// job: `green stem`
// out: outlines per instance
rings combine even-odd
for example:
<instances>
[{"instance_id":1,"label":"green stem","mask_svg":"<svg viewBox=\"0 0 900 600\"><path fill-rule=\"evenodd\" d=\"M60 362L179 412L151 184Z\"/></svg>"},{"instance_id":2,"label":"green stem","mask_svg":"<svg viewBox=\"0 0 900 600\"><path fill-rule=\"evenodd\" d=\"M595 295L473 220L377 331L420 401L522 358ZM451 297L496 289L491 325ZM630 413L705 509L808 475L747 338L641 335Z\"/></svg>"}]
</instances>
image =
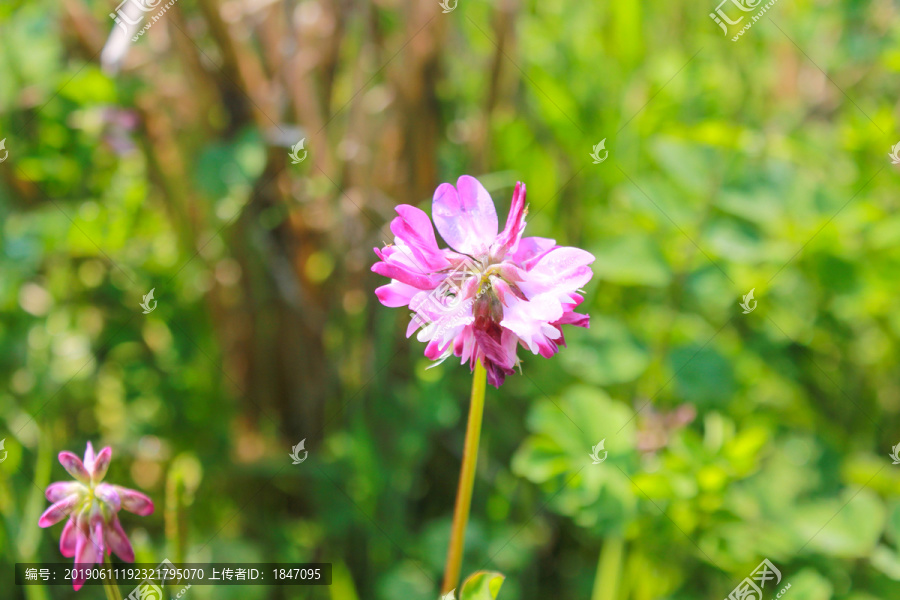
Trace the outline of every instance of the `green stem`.
<instances>
[{"instance_id":1,"label":"green stem","mask_svg":"<svg viewBox=\"0 0 900 600\"><path fill-rule=\"evenodd\" d=\"M110 572L110 578L104 580L104 589L108 600L123 600L116 580L113 574L113 566L109 556L104 550L104 565Z\"/></svg>"},{"instance_id":2,"label":"green stem","mask_svg":"<svg viewBox=\"0 0 900 600\"><path fill-rule=\"evenodd\" d=\"M177 568L184 563L185 558L186 538L186 528L187 524L186 515L185 488L184 476L182 464L176 459L170 467L166 483L166 502L164 515L165 531L170 553ZM175 597L181 585L181 579L167 581L167 587L171 597Z\"/></svg>"},{"instance_id":3,"label":"green stem","mask_svg":"<svg viewBox=\"0 0 900 600\"><path fill-rule=\"evenodd\" d=\"M615 600L618 586L618 577L621 570L624 545L624 538L617 534L607 538L602 546L591 600Z\"/></svg>"},{"instance_id":4,"label":"green stem","mask_svg":"<svg viewBox=\"0 0 900 600\"><path fill-rule=\"evenodd\" d=\"M465 533L471 505L484 405L486 381L486 369L477 360L474 371L469 413L460 476L455 505L450 540L446 562L444 577L441 594L445 594L456 588L460 577L463 555Z\"/></svg>"},{"instance_id":5,"label":"green stem","mask_svg":"<svg viewBox=\"0 0 900 600\"><path fill-rule=\"evenodd\" d=\"M169 544L170 554L173 558L173 562L177 565L181 565L185 559L186 517L185 486L183 475L181 471L177 466L173 466L169 472L166 484L166 502L164 516L166 539Z\"/></svg>"}]
</instances>

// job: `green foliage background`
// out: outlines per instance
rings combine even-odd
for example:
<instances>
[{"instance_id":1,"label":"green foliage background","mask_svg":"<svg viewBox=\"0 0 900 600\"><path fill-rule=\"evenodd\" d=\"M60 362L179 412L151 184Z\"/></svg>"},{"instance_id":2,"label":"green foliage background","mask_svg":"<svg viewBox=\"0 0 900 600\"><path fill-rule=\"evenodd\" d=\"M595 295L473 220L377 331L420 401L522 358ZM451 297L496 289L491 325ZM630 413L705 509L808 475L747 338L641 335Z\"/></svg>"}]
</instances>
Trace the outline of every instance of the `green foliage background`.
<instances>
[{"instance_id":1,"label":"green foliage background","mask_svg":"<svg viewBox=\"0 0 900 600\"><path fill-rule=\"evenodd\" d=\"M500 599L684 600L723 598L766 557L779 566L791 600L882 600L900 595L900 470L887 455L900 440L898 172L887 154L900 132L898 6L890 2L779 2L735 43L708 18L713 2L461 2L445 15L436 2L269 2L314 38L306 50L283 50L319 63L299 77L299 88L261 88L215 28L218 1L183 0L134 46L135 63L113 76L97 62L114 3L38 0L0 5L0 132L10 156L0 167L0 432L9 455L0 466L0 586L3 598L101 598L103 588L12 587L15 562L58 561L59 527L37 529L46 483L67 477L54 458L61 449L82 453L86 441L114 447L108 480L143 490L157 502L154 516L123 518L140 560L333 562L331 588L192 587L190 599L388 599L437 598L462 448L470 376L451 360L429 371L420 342L404 339L407 311L379 306L371 291L385 282L368 271L396 203L430 206L430 188L468 172L484 181L503 216L516 180L528 183L529 233L590 250L597 258L585 298L592 328L566 331L567 349L550 361L522 353L524 371L489 393L463 573L490 568L506 575ZM278 28L254 2L231 3L229 25L238 56L260 55ZM286 149L305 134L310 160L291 166ZM109 106L134 112L133 130L109 121ZM679 407L697 414L684 428L662 426ZM305 438L309 460L292 466L287 451ZM155 287L158 309L144 316L137 305ZM594 165L588 153L603 138L610 158ZM596 466L587 455L602 439L610 458ZM745 315L737 304L752 287L759 306ZM303 119L306 93L325 118ZM273 142L293 122L305 133Z\"/></svg>"}]
</instances>

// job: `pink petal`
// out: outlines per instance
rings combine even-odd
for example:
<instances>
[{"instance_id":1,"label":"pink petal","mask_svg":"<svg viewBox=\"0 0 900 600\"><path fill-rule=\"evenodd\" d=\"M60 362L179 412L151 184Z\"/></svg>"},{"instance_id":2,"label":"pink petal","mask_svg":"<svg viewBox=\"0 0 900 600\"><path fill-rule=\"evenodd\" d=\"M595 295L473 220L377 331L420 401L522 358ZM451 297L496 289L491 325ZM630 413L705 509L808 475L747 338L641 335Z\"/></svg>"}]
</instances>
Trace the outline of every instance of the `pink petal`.
<instances>
[{"instance_id":1,"label":"pink petal","mask_svg":"<svg viewBox=\"0 0 900 600\"><path fill-rule=\"evenodd\" d=\"M91 535L90 540L95 547L99 562L104 559L105 545L105 523L102 516L98 513L91 517L90 525Z\"/></svg>"},{"instance_id":2,"label":"pink petal","mask_svg":"<svg viewBox=\"0 0 900 600\"><path fill-rule=\"evenodd\" d=\"M91 528L89 526L87 531L81 528L76 528L76 542L75 563L81 565L88 565L95 564L103 559L97 544L92 540L92 536L89 532Z\"/></svg>"},{"instance_id":3,"label":"pink petal","mask_svg":"<svg viewBox=\"0 0 900 600\"><path fill-rule=\"evenodd\" d=\"M73 580L73 588L77 591L82 587L86 579L83 569L102 561L102 554L98 552L98 548L85 532L78 528L76 536L75 564L78 565Z\"/></svg>"},{"instance_id":4,"label":"pink petal","mask_svg":"<svg viewBox=\"0 0 900 600\"><path fill-rule=\"evenodd\" d=\"M487 334L476 329L475 333L478 345L482 352L478 359L482 362L487 372L487 382L496 388L500 387L504 381L506 376L514 373L515 345L517 339L513 334L508 338L504 335L499 344ZM474 359L471 364L474 370ZM511 354L513 362L509 362ZM508 349L511 344L512 350Z\"/></svg>"},{"instance_id":5,"label":"pink petal","mask_svg":"<svg viewBox=\"0 0 900 600\"><path fill-rule=\"evenodd\" d=\"M454 249L459 252L472 255L480 254L486 251L497 235L498 221L495 208L491 197L479 181L473 177L465 175L458 179L456 188L447 183L441 184L435 191L432 207L432 216L438 231L446 242Z\"/></svg>"},{"instance_id":6,"label":"pink petal","mask_svg":"<svg viewBox=\"0 0 900 600\"><path fill-rule=\"evenodd\" d=\"M407 330L407 337L421 325L422 329L417 336L418 340L424 342L435 340L440 342L438 346L430 346L426 348L425 355L433 360L439 358L449 345L450 341L461 333L462 329L474 321L473 310L477 282L473 277L458 286L454 286L457 296L440 298L436 296L422 293L411 300L409 307L416 313Z\"/></svg>"},{"instance_id":7,"label":"pink petal","mask_svg":"<svg viewBox=\"0 0 900 600\"><path fill-rule=\"evenodd\" d=\"M512 373L512 369L514 362L515 337L509 338L507 334L507 340L503 340L502 333L499 340L495 339L488 333L476 328L474 332L478 346L482 353L482 361L486 368L488 368L488 363L492 363L507 372ZM509 339L513 340L512 348L514 356L510 357ZM503 341L508 343L504 345Z\"/></svg>"},{"instance_id":8,"label":"pink petal","mask_svg":"<svg viewBox=\"0 0 900 600\"><path fill-rule=\"evenodd\" d=\"M510 210L504 230L500 233L495 242L496 247L491 250L494 256L501 257L505 256L510 251L514 252L519 241L525 226L524 218L525 214L526 185L517 181L513 194Z\"/></svg>"},{"instance_id":9,"label":"pink petal","mask_svg":"<svg viewBox=\"0 0 900 600\"><path fill-rule=\"evenodd\" d=\"M134 562L134 551L126 534L122 528L118 518L114 517L106 531L106 540L109 548L121 559L126 562Z\"/></svg>"},{"instance_id":10,"label":"pink petal","mask_svg":"<svg viewBox=\"0 0 900 600\"><path fill-rule=\"evenodd\" d=\"M93 468L90 469L92 481L95 483L102 481L106 474L111 458L111 448L107 446L102 449L96 456L93 462Z\"/></svg>"},{"instance_id":11,"label":"pink petal","mask_svg":"<svg viewBox=\"0 0 900 600\"><path fill-rule=\"evenodd\" d=\"M563 317L554 323L555 325L568 324L585 328L589 328L590 317L591 316L570 311L563 314Z\"/></svg>"},{"instance_id":12,"label":"pink petal","mask_svg":"<svg viewBox=\"0 0 900 600\"><path fill-rule=\"evenodd\" d=\"M571 247L558 247L543 255L531 270L532 272L536 269L558 276L562 274L570 273L580 267L589 265L595 261L595 257L590 253L579 248Z\"/></svg>"},{"instance_id":13,"label":"pink petal","mask_svg":"<svg viewBox=\"0 0 900 600\"><path fill-rule=\"evenodd\" d=\"M407 327L406 334L406 338L409 338L414 333L421 327L426 326L430 322L428 318L421 315L417 313L411 313L411 318L410 322Z\"/></svg>"},{"instance_id":14,"label":"pink petal","mask_svg":"<svg viewBox=\"0 0 900 600\"><path fill-rule=\"evenodd\" d=\"M593 255L586 251L572 247L557 247L542 256L527 273L519 275L523 280L516 285L530 298L540 294L551 292L559 297L561 301L567 299L568 295L588 283L592 277L593 273L589 266L595 259Z\"/></svg>"},{"instance_id":15,"label":"pink petal","mask_svg":"<svg viewBox=\"0 0 900 600\"><path fill-rule=\"evenodd\" d=\"M48 501L55 503L71 495L86 492L87 490L82 484L72 481L65 482L56 482L49 485L45 491L45 495Z\"/></svg>"},{"instance_id":16,"label":"pink petal","mask_svg":"<svg viewBox=\"0 0 900 600\"><path fill-rule=\"evenodd\" d=\"M64 557L69 558L75 556L77 539L77 529L74 517L70 517L63 529L60 538L60 552Z\"/></svg>"},{"instance_id":17,"label":"pink petal","mask_svg":"<svg viewBox=\"0 0 900 600\"><path fill-rule=\"evenodd\" d=\"M546 345L549 340L559 338L559 330L549 324L563 317L564 310L560 301L551 294L541 294L524 301L518 298L503 281L496 281L493 285L503 300L503 318L500 325L516 334L529 349L532 353L537 354L541 351L541 344Z\"/></svg>"},{"instance_id":18,"label":"pink petal","mask_svg":"<svg viewBox=\"0 0 900 600\"><path fill-rule=\"evenodd\" d=\"M436 360L440 358L449 346L449 342L443 341L443 338L436 338L429 341L424 352L424 355L431 360Z\"/></svg>"},{"instance_id":19,"label":"pink petal","mask_svg":"<svg viewBox=\"0 0 900 600\"><path fill-rule=\"evenodd\" d=\"M413 296L414 296L422 290L395 280L389 284L380 287L375 290L376 297L384 305L390 307L398 307L408 305Z\"/></svg>"},{"instance_id":20,"label":"pink petal","mask_svg":"<svg viewBox=\"0 0 900 600\"><path fill-rule=\"evenodd\" d=\"M134 490L120 486L113 486L121 501L121 507L125 510L141 516L146 516L153 513L154 509L153 503L150 498L143 494Z\"/></svg>"},{"instance_id":21,"label":"pink petal","mask_svg":"<svg viewBox=\"0 0 900 600\"><path fill-rule=\"evenodd\" d=\"M508 257L529 271L537 261L546 253L556 248L556 241L548 238L534 237L526 237L520 239L518 245Z\"/></svg>"},{"instance_id":22,"label":"pink petal","mask_svg":"<svg viewBox=\"0 0 900 600\"><path fill-rule=\"evenodd\" d=\"M505 376L513 373L508 373L500 367L488 361L488 365L486 366L487 376L487 382L491 385L498 389L502 385L505 380Z\"/></svg>"},{"instance_id":23,"label":"pink petal","mask_svg":"<svg viewBox=\"0 0 900 600\"><path fill-rule=\"evenodd\" d=\"M92 472L95 458L95 454L92 445L89 440L86 445L86 450L84 456L84 461L83 461L85 468L88 472Z\"/></svg>"},{"instance_id":24,"label":"pink petal","mask_svg":"<svg viewBox=\"0 0 900 600\"><path fill-rule=\"evenodd\" d=\"M449 262L444 255L443 251L438 248L432 224L426 213L420 209L409 205L399 205L395 209L400 216L392 220L390 227L395 236L410 248L420 263L430 271L441 269L449 266Z\"/></svg>"},{"instance_id":25,"label":"pink petal","mask_svg":"<svg viewBox=\"0 0 900 600\"><path fill-rule=\"evenodd\" d=\"M579 294L574 292L569 294L569 298L570 298L569 302L563 302L569 308L567 309L571 310L579 306L583 302L584 298Z\"/></svg>"},{"instance_id":26,"label":"pink petal","mask_svg":"<svg viewBox=\"0 0 900 600\"><path fill-rule=\"evenodd\" d=\"M66 470L72 477L81 482L87 484L90 482L90 476L84 465L79 457L72 453L67 451L64 451L59 453L58 457L59 461Z\"/></svg>"},{"instance_id":27,"label":"pink petal","mask_svg":"<svg viewBox=\"0 0 900 600\"><path fill-rule=\"evenodd\" d=\"M465 364L470 359L475 348L475 340L473 328L470 324L464 328L464 329L457 337L454 343L454 355L461 357L461 364Z\"/></svg>"},{"instance_id":28,"label":"pink petal","mask_svg":"<svg viewBox=\"0 0 900 600\"><path fill-rule=\"evenodd\" d=\"M121 508L121 500L115 486L101 482L94 490L96 497L109 506L114 512L118 512Z\"/></svg>"},{"instance_id":29,"label":"pink petal","mask_svg":"<svg viewBox=\"0 0 900 600\"><path fill-rule=\"evenodd\" d=\"M59 522L68 516L71 510L80 499L79 495L75 494L53 504L43 513L39 519L38 526L44 528L49 527Z\"/></svg>"},{"instance_id":30,"label":"pink petal","mask_svg":"<svg viewBox=\"0 0 900 600\"><path fill-rule=\"evenodd\" d=\"M433 289L441 282L444 276L439 273L429 273L423 268L416 266L410 266L403 264L396 260L389 262L377 262L370 268L373 272L390 278L420 289Z\"/></svg>"}]
</instances>

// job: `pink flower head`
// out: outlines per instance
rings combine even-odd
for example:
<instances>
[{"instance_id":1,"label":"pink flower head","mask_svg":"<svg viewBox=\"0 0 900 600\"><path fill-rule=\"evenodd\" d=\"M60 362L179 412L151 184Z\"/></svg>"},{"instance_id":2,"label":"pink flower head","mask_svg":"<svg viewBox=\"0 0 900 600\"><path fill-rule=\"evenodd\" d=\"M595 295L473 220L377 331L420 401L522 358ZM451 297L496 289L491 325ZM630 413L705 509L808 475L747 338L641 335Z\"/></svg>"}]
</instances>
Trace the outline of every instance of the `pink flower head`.
<instances>
[{"instance_id":1,"label":"pink flower head","mask_svg":"<svg viewBox=\"0 0 900 600\"><path fill-rule=\"evenodd\" d=\"M371 270L393 280L375 291L382 304L392 307L408 306L414 311L406 337L421 328L416 338L427 343L424 355L433 360L443 360L453 354L474 369L476 359L482 361L491 384L498 388L519 363L516 348L520 345L549 359L564 343L562 324L589 327L589 316L573 312L584 299L577 291L591 279L594 256L578 248L557 246L554 239L522 236L527 212L525 185L517 182L505 228L498 233L498 219L492 199L479 180L466 175L459 178L456 187L445 182L436 189L431 210L436 228L452 249L439 249L431 222L425 212L408 204L395 207L398 215L391 223L395 244L374 251L380 260Z\"/></svg>"},{"instance_id":2,"label":"pink flower head","mask_svg":"<svg viewBox=\"0 0 900 600\"><path fill-rule=\"evenodd\" d=\"M53 503L41 516L38 523L41 528L49 527L69 516L60 538L60 552L65 558L75 557L75 563L85 567L102 562L105 554L113 552L125 562L134 562L134 552L116 514L122 509L143 516L151 514L155 507L147 496L134 490L102 482L110 462L112 450L107 446L95 455L92 445L88 442L83 461L69 451L61 452L58 457L62 465L75 481L51 483L45 491L46 498ZM76 591L81 588L85 579L73 579L73 586Z\"/></svg>"}]
</instances>

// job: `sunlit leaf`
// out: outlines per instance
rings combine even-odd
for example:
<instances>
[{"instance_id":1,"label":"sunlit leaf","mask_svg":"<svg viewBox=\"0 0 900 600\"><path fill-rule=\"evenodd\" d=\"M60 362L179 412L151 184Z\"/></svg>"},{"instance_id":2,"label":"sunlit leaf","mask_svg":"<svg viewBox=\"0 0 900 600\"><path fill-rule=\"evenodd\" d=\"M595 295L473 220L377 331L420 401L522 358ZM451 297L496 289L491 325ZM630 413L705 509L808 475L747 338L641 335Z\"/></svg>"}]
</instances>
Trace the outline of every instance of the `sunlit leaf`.
<instances>
[{"instance_id":1,"label":"sunlit leaf","mask_svg":"<svg viewBox=\"0 0 900 600\"><path fill-rule=\"evenodd\" d=\"M495 600L503 583L505 576L498 572L486 571L480 571L472 574L462 583L459 600Z\"/></svg>"}]
</instances>

